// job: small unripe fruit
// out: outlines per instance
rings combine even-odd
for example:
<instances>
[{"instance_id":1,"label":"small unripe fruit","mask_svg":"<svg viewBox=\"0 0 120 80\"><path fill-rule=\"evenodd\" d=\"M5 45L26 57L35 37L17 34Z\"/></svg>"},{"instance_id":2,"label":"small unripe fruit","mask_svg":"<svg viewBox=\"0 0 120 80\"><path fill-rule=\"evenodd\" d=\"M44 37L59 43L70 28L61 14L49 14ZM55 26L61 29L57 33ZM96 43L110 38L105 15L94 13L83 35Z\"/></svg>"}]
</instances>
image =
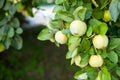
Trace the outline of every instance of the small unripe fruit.
<instances>
[{"instance_id":1,"label":"small unripe fruit","mask_svg":"<svg viewBox=\"0 0 120 80\"><path fill-rule=\"evenodd\" d=\"M100 49L106 47L107 47L108 43L108 37L105 35L96 35L93 39L92 41L95 48Z\"/></svg>"},{"instance_id":2,"label":"small unripe fruit","mask_svg":"<svg viewBox=\"0 0 120 80\"><path fill-rule=\"evenodd\" d=\"M91 67L101 67L103 63L103 60L101 56L99 55L92 55L90 58L89 63Z\"/></svg>"},{"instance_id":3,"label":"small unripe fruit","mask_svg":"<svg viewBox=\"0 0 120 80\"><path fill-rule=\"evenodd\" d=\"M60 31L56 32L55 36L55 40L59 43L61 44L65 44L67 41L67 36Z\"/></svg>"},{"instance_id":4,"label":"small unripe fruit","mask_svg":"<svg viewBox=\"0 0 120 80\"><path fill-rule=\"evenodd\" d=\"M112 19L110 15L110 14L109 10L105 10L103 20L106 22L113 20Z\"/></svg>"},{"instance_id":5,"label":"small unripe fruit","mask_svg":"<svg viewBox=\"0 0 120 80\"><path fill-rule=\"evenodd\" d=\"M75 63L78 67L79 66L81 59L81 58L78 54L76 57L75 55L74 61L75 59Z\"/></svg>"},{"instance_id":6,"label":"small unripe fruit","mask_svg":"<svg viewBox=\"0 0 120 80\"><path fill-rule=\"evenodd\" d=\"M87 27L86 23L79 20L74 20L70 25L70 32L75 36L81 36L85 34Z\"/></svg>"},{"instance_id":7,"label":"small unripe fruit","mask_svg":"<svg viewBox=\"0 0 120 80\"><path fill-rule=\"evenodd\" d=\"M4 45L1 43L0 44L0 52L3 52L5 49Z\"/></svg>"}]
</instances>

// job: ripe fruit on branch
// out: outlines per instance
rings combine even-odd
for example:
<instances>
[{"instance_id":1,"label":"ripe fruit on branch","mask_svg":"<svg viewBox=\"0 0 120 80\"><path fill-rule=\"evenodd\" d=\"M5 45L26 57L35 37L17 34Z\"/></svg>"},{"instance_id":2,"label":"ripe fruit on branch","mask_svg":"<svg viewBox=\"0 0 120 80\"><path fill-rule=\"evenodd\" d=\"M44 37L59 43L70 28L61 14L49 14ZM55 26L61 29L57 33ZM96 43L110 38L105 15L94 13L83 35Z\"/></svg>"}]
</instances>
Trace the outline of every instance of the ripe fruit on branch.
<instances>
[{"instance_id":1,"label":"ripe fruit on branch","mask_svg":"<svg viewBox=\"0 0 120 80\"><path fill-rule=\"evenodd\" d=\"M110 14L109 10L105 10L104 13L103 21L104 20L106 22L113 20L112 19L110 15Z\"/></svg>"},{"instance_id":2,"label":"ripe fruit on branch","mask_svg":"<svg viewBox=\"0 0 120 80\"><path fill-rule=\"evenodd\" d=\"M65 44L67 41L67 36L60 31L56 32L55 36L55 40L59 43L61 44Z\"/></svg>"},{"instance_id":3,"label":"ripe fruit on branch","mask_svg":"<svg viewBox=\"0 0 120 80\"><path fill-rule=\"evenodd\" d=\"M103 60L101 56L99 55L92 55L90 58L89 63L91 67L101 67L103 63Z\"/></svg>"},{"instance_id":4,"label":"ripe fruit on branch","mask_svg":"<svg viewBox=\"0 0 120 80\"><path fill-rule=\"evenodd\" d=\"M100 49L106 47L107 47L108 43L108 37L105 35L96 35L93 39L92 41L95 48Z\"/></svg>"},{"instance_id":5,"label":"ripe fruit on branch","mask_svg":"<svg viewBox=\"0 0 120 80\"><path fill-rule=\"evenodd\" d=\"M86 23L82 21L78 20L74 20L70 25L70 31L73 35L77 36L81 36L85 34L87 27Z\"/></svg>"}]
</instances>

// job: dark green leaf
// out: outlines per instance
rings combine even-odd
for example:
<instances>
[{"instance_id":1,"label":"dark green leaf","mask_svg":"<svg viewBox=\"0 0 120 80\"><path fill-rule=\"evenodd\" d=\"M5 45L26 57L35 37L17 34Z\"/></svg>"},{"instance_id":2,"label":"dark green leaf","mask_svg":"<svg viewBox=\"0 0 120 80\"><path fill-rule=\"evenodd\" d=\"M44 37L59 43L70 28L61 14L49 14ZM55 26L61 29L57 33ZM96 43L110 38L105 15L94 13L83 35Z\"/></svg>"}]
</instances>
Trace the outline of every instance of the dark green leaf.
<instances>
[{"instance_id":1,"label":"dark green leaf","mask_svg":"<svg viewBox=\"0 0 120 80\"><path fill-rule=\"evenodd\" d=\"M110 39L109 48L112 49L113 49L119 46L120 46L120 38L112 38Z\"/></svg>"},{"instance_id":2,"label":"dark green leaf","mask_svg":"<svg viewBox=\"0 0 120 80\"><path fill-rule=\"evenodd\" d=\"M108 57L113 63L117 63L118 61L118 55L113 51L112 51L108 53Z\"/></svg>"},{"instance_id":3,"label":"dark green leaf","mask_svg":"<svg viewBox=\"0 0 120 80\"><path fill-rule=\"evenodd\" d=\"M100 19L103 18L104 13L101 9L97 8L96 7L93 11L93 15L96 19Z\"/></svg>"},{"instance_id":4,"label":"dark green leaf","mask_svg":"<svg viewBox=\"0 0 120 80\"><path fill-rule=\"evenodd\" d=\"M19 22L18 18L14 18L11 23L11 26L17 28L20 26L20 22Z\"/></svg>"},{"instance_id":5,"label":"dark green leaf","mask_svg":"<svg viewBox=\"0 0 120 80\"><path fill-rule=\"evenodd\" d=\"M11 6L11 2L9 1L8 1L5 3L4 10L8 10Z\"/></svg>"},{"instance_id":6,"label":"dark green leaf","mask_svg":"<svg viewBox=\"0 0 120 80\"><path fill-rule=\"evenodd\" d=\"M4 41L5 48L8 49L9 49L9 48L11 44L11 40L12 39L8 38Z\"/></svg>"},{"instance_id":7,"label":"dark green leaf","mask_svg":"<svg viewBox=\"0 0 120 80\"><path fill-rule=\"evenodd\" d=\"M13 3L13 5L9 6L9 13L12 15L14 15L16 11L16 7Z\"/></svg>"},{"instance_id":8,"label":"dark green leaf","mask_svg":"<svg viewBox=\"0 0 120 80\"><path fill-rule=\"evenodd\" d=\"M45 40L49 40L51 37L51 35L48 28L46 28L42 30L39 34L37 38L38 39L44 41Z\"/></svg>"},{"instance_id":9,"label":"dark green leaf","mask_svg":"<svg viewBox=\"0 0 120 80\"><path fill-rule=\"evenodd\" d=\"M10 26L10 29L9 29L7 37L10 38L12 38L14 35L14 28Z\"/></svg>"},{"instance_id":10,"label":"dark green leaf","mask_svg":"<svg viewBox=\"0 0 120 80\"><path fill-rule=\"evenodd\" d=\"M21 49L22 47L23 42L21 37L19 36L18 36L14 37L14 39L12 41L12 46L17 49Z\"/></svg>"},{"instance_id":11,"label":"dark green leaf","mask_svg":"<svg viewBox=\"0 0 120 80\"><path fill-rule=\"evenodd\" d=\"M88 51L88 48L89 50L91 45L89 40L85 38L83 38L82 43L81 41L79 48L80 53L81 52L85 51L84 52Z\"/></svg>"},{"instance_id":12,"label":"dark green leaf","mask_svg":"<svg viewBox=\"0 0 120 80\"><path fill-rule=\"evenodd\" d=\"M116 71L116 73L120 78L120 67L118 67Z\"/></svg>"},{"instance_id":13,"label":"dark green leaf","mask_svg":"<svg viewBox=\"0 0 120 80\"><path fill-rule=\"evenodd\" d=\"M110 7L109 8L111 16L113 21L114 21L115 23L118 18L120 12L118 10L118 6L119 0L112 0L111 4L110 2Z\"/></svg>"},{"instance_id":14,"label":"dark green leaf","mask_svg":"<svg viewBox=\"0 0 120 80\"><path fill-rule=\"evenodd\" d=\"M4 3L5 0L0 0L0 9L3 7Z\"/></svg>"},{"instance_id":15,"label":"dark green leaf","mask_svg":"<svg viewBox=\"0 0 120 80\"><path fill-rule=\"evenodd\" d=\"M90 80L95 80L95 79L97 75L98 74L97 69L89 67L87 70L87 74Z\"/></svg>"}]
</instances>

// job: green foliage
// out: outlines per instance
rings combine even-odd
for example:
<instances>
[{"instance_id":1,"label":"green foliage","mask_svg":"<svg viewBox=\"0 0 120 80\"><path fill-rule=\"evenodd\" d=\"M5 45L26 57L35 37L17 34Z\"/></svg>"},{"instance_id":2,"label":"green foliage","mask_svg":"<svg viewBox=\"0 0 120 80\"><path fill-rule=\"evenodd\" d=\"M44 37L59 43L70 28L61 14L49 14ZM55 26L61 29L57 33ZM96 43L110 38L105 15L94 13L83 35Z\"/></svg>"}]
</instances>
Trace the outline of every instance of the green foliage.
<instances>
[{"instance_id":1,"label":"green foliage","mask_svg":"<svg viewBox=\"0 0 120 80\"><path fill-rule=\"evenodd\" d=\"M120 8L119 3L120 5L120 0L56 0L56 2L55 0L56 6L53 11L55 14L56 12L55 19L50 21L49 30L50 32L51 30L52 35L55 35L56 31L60 30L61 31L67 31L64 33L68 38L68 42L66 43L68 46L68 51L66 55L66 59L72 59L71 61L72 63L72 61L76 55L79 55L81 58L79 62L77 60L76 62L80 64L75 65L80 67L80 71L77 72L74 77L76 79L83 79L80 77L84 75L85 79L83 80L95 80L97 77L97 73L100 78L100 80L119 80L119 67L120 61L119 63L120 57L120 34L120 25L119 27L120 19ZM86 23L87 27L86 33L82 36L79 37L77 36L72 35L70 29L71 22L75 20L79 20L82 21ZM102 48L98 49L93 45L93 37L97 35L106 35L108 38L108 45ZM98 53L101 57L102 56L103 61L103 65L102 66L98 68L94 68L89 65L89 60L91 55L97 55ZM101 37L100 40L97 42L101 44L97 45L99 46L103 44L105 45L107 43L107 39L102 41ZM106 9L109 13L110 12L110 16L108 13L106 15L105 13ZM45 33L41 35L43 36L47 35ZM104 20L108 18L111 20L106 20ZM48 37L47 40L50 40Z\"/></svg>"}]
</instances>

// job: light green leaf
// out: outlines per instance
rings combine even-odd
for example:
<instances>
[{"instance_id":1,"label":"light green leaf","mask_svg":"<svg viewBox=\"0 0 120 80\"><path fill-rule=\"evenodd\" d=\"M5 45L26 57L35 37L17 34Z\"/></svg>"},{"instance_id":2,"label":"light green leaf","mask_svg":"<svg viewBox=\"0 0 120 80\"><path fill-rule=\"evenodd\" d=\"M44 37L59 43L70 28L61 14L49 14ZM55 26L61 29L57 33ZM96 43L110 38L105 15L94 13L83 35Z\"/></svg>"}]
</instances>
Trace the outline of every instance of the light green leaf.
<instances>
[{"instance_id":1,"label":"light green leaf","mask_svg":"<svg viewBox=\"0 0 120 80\"><path fill-rule=\"evenodd\" d=\"M66 55L66 59L68 59L72 58L76 56L78 52L78 48L76 48L76 49L72 51L68 51Z\"/></svg>"},{"instance_id":2,"label":"light green leaf","mask_svg":"<svg viewBox=\"0 0 120 80\"><path fill-rule=\"evenodd\" d=\"M60 4L64 2L66 0L55 0L55 4Z\"/></svg>"},{"instance_id":3,"label":"light green leaf","mask_svg":"<svg viewBox=\"0 0 120 80\"><path fill-rule=\"evenodd\" d=\"M42 30L39 34L37 38L39 40L43 40L41 41L48 40L51 38L51 35L48 28L46 28Z\"/></svg>"},{"instance_id":4,"label":"light green leaf","mask_svg":"<svg viewBox=\"0 0 120 80\"><path fill-rule=\"evenodd\" d=\"M118 61L118 55L113 51L112 51L108 53L108 57L113 63L117 63Z\"/></svg>"},{"instance_id":5,"label":"light green leaf","mask_svg":"<svg viewBox=\"0 0 120 80\"><path fill-rule=\"evenodd\" d=\"M100 33L101 35L105 35L107 33L108 29L108 27L106 23L102 23L101 25L100 23L99 30L100 28Z\"/></svg>"},{"instance_id":6,"label":"light green leaf","mask_svg":"<svg viewBox=\"0 0 120 80\"><path fill-rule=\"evenodd\" d=\"M57 19L61 19L69 23L70 23L74 20L74 16L71 14L67 12L60 12L56 14L55 17Z\"/></svg>"},{"instance_id":7,"label":"light green leaf","mask_svg":"<svg viewBox=\"0 0 120 80\"><path fill-rule=\"evenodd\" d=\"M101 70L101 80L111 80L110 71L109 73L106 67L102 67Z\"/></svg>"},{"instance_id":8,"label":"light green leaf","mask_svg":"<svg viewBox=\"0 0 120 80\"><path fill-rule=\"evenodd\" d=\"M74 49L80 45L81 38L75 36L71 36L69 39L68 44L68 49L69 51L73 51Z\"/></svg>"},{"instance_id":9,"label":"light green leaf","mask_svg":"<svg viewBox=\"0 0 120 80\"><path fill-rule=\"evenodd\" d=\"M119 0L112 0L111 4L110 2L110 7L109 8L111 16L113 21L114 21L115 23L118 18L120 12L118 10L118 6Z\"/></svg>"},{"instance_id":10,"label":"light green leaf","mask_svg":"<svg viewBox=\"0 0 120 80\"><path fill-rule=\"evenodd\" d=\"M63 6L56 5L53 10L54 13L58 12L63 10Z\"/></svg>"},{"instance_id":11,"label":"light green leaf","mask_svg":"<svg viewBox=\"0 0 120 80\"><path fill-rule=\"evenodd\" d=\"M18 34L22 34L23 33L23 29L19 27L19 28L16 29L16 33Z\"/></svg>"}]
</instances>

